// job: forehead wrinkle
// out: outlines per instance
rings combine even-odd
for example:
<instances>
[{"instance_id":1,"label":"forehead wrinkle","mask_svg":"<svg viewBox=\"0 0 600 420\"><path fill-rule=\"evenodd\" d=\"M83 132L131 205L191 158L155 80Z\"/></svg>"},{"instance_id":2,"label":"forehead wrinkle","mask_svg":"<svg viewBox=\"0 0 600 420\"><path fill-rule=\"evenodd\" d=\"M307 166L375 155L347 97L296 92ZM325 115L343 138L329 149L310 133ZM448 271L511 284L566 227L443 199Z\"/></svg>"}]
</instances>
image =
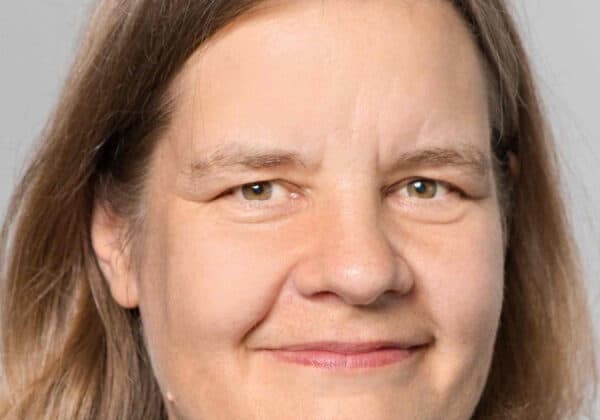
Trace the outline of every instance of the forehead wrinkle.
<instances>
[{"instance_id":1,"label":"forehead wrinkle","mask_svg":"<svg viewBox=\"0 0 600 420\"><path fill-rule=\"evenodd\" d=\"M200 179L220 170L232 170L236 168L242 168L250 170L260 170L286 167L287 168L310 169L314 171L321 167L321 161L311 161L296 151L288 150L284 148L254 145L243 143L227 143L221 145L206 157L193 159L189 167L191 178ZM468 143L458 143L451 146L433 146L428 148L403 152L387 168L383 168L385 172L393 172L420 167L436 168L443 167L451 167L466 170L479 177L486 177L492 167L486 153L476 146Z\"/></svg>"},{"instance_id":2,"label":"forehead wrinkle","mask_svg":"<svg viewBox=\"0 0 600 420\"><path fill-rule=\"evenodd\" d=\"M254 156L244 156L239 152L237 157L223 149L221 152L216 152L205 158L199 159L192 162L192 171L199 175L203 173L207 173L219 168L233 168L237 166L243 166L251 169L270 168L274 168L278 166L288 166L293 165L299 167L307 167L307 163L297 154L294 156L289 152L282 151L270 152L272 156L264 156L265 150L259 153L264 155L260 157L258 152L252 154ZM457 163L459 159L453 158L439 149L436 153L428 153L421 152L421 157L417 159L416 155L408 156L398 159L401 162L396 166L408 165L427 164L433 166L440 166L445 162L454 166L472 167L477 173L483 173L487 165L476 162L486 162L486 159L470 159L475 164L464 163L459 166ZM286 157L281 157L284 153L289 155ZM207 133L202 132L202 139ZM202 124L200 129L204 130L204 124ZM189 162L185 169L189 170ZM469 159L464 159L466 163ZM213 79L209 78L209 82Z\"/></svg>"}]
</instances>

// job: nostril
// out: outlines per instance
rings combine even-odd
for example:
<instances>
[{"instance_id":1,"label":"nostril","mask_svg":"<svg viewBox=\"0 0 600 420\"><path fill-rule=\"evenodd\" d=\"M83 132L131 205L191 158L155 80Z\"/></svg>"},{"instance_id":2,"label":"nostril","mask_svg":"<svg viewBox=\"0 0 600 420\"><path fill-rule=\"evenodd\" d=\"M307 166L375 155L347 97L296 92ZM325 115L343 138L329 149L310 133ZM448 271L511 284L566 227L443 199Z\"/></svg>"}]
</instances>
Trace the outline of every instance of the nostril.
<instances>
[{"instance_id":1,"label":"nostril","mask_svg":"<svg viewBox=\"0 0 600 420\"><path fill-rule=\"evenodd\" d=\"M316 300L323 302L329 301L340 300L341 298L336 294L332 292L328 291L320 291L322 292L318 292L313 295L313 299Z\"/></svg>"}]
</instances>

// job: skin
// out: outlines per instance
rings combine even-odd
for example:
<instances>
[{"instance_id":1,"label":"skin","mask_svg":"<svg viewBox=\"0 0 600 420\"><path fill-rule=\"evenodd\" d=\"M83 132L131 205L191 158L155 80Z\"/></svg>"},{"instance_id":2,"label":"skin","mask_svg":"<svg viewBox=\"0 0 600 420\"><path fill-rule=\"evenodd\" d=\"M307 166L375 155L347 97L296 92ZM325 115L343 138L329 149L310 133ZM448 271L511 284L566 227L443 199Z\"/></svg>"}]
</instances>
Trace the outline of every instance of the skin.
<instances>
[{"instance_id":1,"label":"skin","mask_svg":"<svg viewBox=\"0 0 600 420\"><path fill-rule=\"evenodd\" d=\"M460 144L476 149L491 163L486 85L478 52L463 21L447 1L313 1L278 3L233 22L190 58L172 85L177 101L172 123L153 155L144 201L145 227L135 242L141 252L139 265L129 265L130 250L119 245L119 235L126 221L97 206L92 229L94 248L115 300L124 307L140 307L149 352L171 419L341 419L386 420L469 419L481 395L489 370L502 303L504 249L496 187L491 171L482 177L464 167L424 164L404 165L391 172L391 165L401 154L434 147L453 148ZM409 361L371 369L335 371L281 362L262 349L321 340L353 342L402 338L425 341L430 345ZM238 166L202 175L191 168L225 144L235 142L295 151L307 161L307 167L288 166L249 170ZM466 195L439 187L435 197L416 194L412 181L424 178L450 183ZM272 194L262 201L236 187L271 179Z\"/></svg>"}]
</instances>

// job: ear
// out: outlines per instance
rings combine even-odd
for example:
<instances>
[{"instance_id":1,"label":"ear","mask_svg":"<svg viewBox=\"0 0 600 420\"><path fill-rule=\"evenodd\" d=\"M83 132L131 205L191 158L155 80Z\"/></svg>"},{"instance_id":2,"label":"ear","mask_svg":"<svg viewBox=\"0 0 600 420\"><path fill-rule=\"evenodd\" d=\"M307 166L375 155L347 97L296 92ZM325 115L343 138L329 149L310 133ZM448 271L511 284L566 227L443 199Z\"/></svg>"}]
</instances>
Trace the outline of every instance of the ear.
<instances>
[{"instance_id":1,"label":"ear","mask_svg":"<svg viewBox=\"0 0 600 420\"><path fill-rule=\"evenodd\" d=\"M105 279L108 283L112 296L118 304L126 308L134 308L138 306L138 295L137 278L132 268L129 245L124 243L127 224L123 218L118 216L104 204L96 203L93 212L91 226L91 241L98 262Z\"/></svg>"}]
</instances>

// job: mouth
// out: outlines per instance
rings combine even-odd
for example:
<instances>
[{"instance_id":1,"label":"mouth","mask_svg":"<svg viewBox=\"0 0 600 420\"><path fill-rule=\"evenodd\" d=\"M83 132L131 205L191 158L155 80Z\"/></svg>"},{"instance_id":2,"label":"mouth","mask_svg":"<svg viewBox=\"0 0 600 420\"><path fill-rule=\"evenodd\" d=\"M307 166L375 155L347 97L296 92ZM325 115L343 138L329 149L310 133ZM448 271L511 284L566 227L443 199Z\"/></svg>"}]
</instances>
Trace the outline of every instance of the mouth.
<instances>
[{"instance_id":1,"label":"mouth","mask_svg":"<svg viewBox=\"0 0 600 420\"><path fill-rule=\"evenodd\" d=\"M329 370L346 369L368 369L406 362L425 350L430 344L402 345L397 343L383 342L357 343L321 342L296 345L268 350L279 361Z\"/></svg>"}]
</instances>

